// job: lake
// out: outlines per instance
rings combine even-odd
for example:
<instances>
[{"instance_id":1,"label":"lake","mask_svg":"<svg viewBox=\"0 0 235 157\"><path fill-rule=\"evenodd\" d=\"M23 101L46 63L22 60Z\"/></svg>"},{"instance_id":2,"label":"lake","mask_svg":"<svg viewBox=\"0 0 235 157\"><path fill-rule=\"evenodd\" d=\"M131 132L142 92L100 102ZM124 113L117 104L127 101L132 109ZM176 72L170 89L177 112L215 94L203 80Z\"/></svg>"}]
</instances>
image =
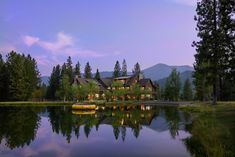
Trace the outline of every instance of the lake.
<instances>
[{"instance_id":1,"label":"lake","mask_svg":"<svg viewBox=\"0 0 235 157\"><path fill-rule=\"evenodd\" d=\"M102 156L143 157L161 156L168 157L172 156L177 157L189 157L193 154L198 155L195 151L199 151L199 155L203 153L200 148L193 148L192 143L196 146L200 146L197 140L193 139L192 128L193 120L190 114L180 110L176 107L157 107L140 105L136 106L100 107L95 111L84 111L84 112L73 110L69 106L27 107L0 107L0 157L7 157L19 156L26 157L32 156L37 157L41 156L46 157L71 157L84 156L88 157L95 156Z\"/></svg>"}]
</instances>

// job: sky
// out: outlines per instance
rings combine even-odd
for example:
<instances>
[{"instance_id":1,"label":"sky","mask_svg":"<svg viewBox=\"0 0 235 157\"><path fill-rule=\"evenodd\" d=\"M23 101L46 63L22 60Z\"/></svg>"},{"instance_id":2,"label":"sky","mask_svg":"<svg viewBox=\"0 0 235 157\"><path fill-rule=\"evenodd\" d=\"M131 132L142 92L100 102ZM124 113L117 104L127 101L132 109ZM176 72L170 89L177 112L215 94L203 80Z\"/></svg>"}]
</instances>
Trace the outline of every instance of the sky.
<instances>
[{"instance_id":1,"label":"sky","mask_svg":"<svg viewBox=\"0 0 235 157\"><path fill-rule=\"evenodd\" d=\"M85 65L88 60L94 73L97 68L101 71L112 71L115 63L118 59L121 64L124 58L127 63L128 70L131 71L135 63L139 62L142 70L158 63L164 63L170 65L193 65L195 50L191 45L193 41L197 39L195 28L196 24L194 20L196 5L196 0L36 0L0 0L0 51L4 56L12 50L21 53L29 54L36 59L41 75L50 75L53 66L66 62L68 56L72 56L73 66L78 60L81 64L81 70L83 71Z\"/></svg>"}]
</instances>

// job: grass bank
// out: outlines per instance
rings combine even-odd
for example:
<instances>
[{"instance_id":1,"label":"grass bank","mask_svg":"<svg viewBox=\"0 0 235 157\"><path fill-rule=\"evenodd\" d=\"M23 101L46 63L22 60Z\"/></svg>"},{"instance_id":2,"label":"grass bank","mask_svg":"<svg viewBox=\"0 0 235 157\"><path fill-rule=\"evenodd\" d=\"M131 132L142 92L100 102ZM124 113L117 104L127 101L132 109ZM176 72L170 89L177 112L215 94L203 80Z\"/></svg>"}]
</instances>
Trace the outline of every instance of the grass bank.
<instances>
[{"instance_id":1,"label":"grass bank","mask_svg":"<svg viewBox=\"0 0 235 157\"><path fill-rule=\"evenodd\" d=\"M210 103L206 102L195 102L191 105L184 105L178 107L182 110L187 111L194 113L205 113L220 112L224 112L228 111L235 112L235 101L233 102L218 102L217 105L211 105Z\"/></svg>"},{"instance_id":2,"label":"grass bank","mask_svg":"<svg viewBox=\"0 0 235 157\"><path fill-rule=\"evenodd\" d=\"M107 102L103 100L95 100L93 101L76 102L68 101L70 102L52 101L45 101L41 102L29 101L22 101L6 102L0 102L0 106L67 106L67 105L69 106L75 103L82 104L88 104L105 105L106 106L111 105L109 106L118 105L126 105L139 104L142 102L136 101L119 101L111 102Z\"/></svg>"},{"instance_id":3,"label":"grass bank","mask_svg":"<svg viewBox=\"0 0 235 157\"><path fill-rule=\"evenodd\" d=\"M64 106L71 105L74 103L72 102L50 102L48 101L42 102L26 101L16 101L14 102L0 102L0 106Z\"/></svg>"},{"instance_id":4,"label":"grass bank","mask_svg":"<svg viewBox=\"0 0 235 157\"><path fill-rule=\"evenodd\" d=\"M219 157L235 157L235 102L218 102L218 105L213 106L208 103L194 103L193 105L185 106L179 106L180 109L185 111L191 113L193 118L193 122L189 128L189 132L193 135L184 141L186 145L188 150L190 150L192 156L199 157L203 156L210 157L208 156Z\"/></svg>"}]
</instances>

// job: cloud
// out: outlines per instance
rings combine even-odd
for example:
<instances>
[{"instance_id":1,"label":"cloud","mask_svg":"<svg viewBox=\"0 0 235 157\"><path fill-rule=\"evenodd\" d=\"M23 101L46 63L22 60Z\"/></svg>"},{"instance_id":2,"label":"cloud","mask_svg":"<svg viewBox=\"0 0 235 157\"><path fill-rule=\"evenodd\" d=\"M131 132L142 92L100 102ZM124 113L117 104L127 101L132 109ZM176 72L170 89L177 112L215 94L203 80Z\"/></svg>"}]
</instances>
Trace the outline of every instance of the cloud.
<instances>
[{"instance_id":1,"label":"cloud","mask_svg":"<svg viewBox=\"0 0 235 157\"><path fill-rule=\"evenodd\" d=\"M39 38L34 37L26 35L26 36L23 37L23 40L26 45L30 47L31 46L39 42Z\"/></svg>"},{"instance_id":2,"label":"cloud","mask_svg":"<svg viewBox=\"0 0 235 157\"><path fill-rule=\"evenodd\" d=\"M74 39L72 38L73 37L62 32L59 32L57 35L57 40L55 42L39 41L38 44L45 49L46 49L53 52L59 51L66 48L71 46L72 48L74 45Z\"/></svg>"},{"instance_id":3,"label":"cloud","mask_svg":"<svg viewBox=\"0 0 235 157\"><path fill-rule=\"evenodd\" d=\"M103 54L102 54L92 50L86 49L80 48L82 47L77 47L77 45L75 45L75 41L77 41L70 35L66 34L63 32L58 32L55 41L46 41L42 40L38 37L31 36L27 35L23 36L23 40L24 44L30 47L34 45L40 46L42 48L50 52L54 55L59 55L57 54L64 55L74 56L87 57L102 57L107 55Z\"/></svg>"},{"instance_id":4,"label":"cloud","mask_svg":"<svg viewBox=\"0 0 235 157\"><path fill-rule=\"evenodd\" d=\"M185 5L192 6L196 6L197 2L197 0L173 0L174 2Z\"/></svg>"}]
</instances>

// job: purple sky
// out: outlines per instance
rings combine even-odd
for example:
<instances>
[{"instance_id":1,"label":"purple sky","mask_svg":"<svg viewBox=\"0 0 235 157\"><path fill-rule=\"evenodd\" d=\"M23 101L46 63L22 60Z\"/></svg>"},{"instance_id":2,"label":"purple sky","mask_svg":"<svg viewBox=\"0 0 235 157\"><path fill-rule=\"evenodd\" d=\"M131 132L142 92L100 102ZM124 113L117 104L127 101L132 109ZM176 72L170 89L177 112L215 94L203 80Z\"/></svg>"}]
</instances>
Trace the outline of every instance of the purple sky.
<instances>
[{"instance_id":1,"label":"purple sky","mask_svg":"<svg viewBox=\"0 0 235 157\"><path fill-rule=\"evenodd\" d=\"M140 63L142 69L149 67L158 63L165 63L171 65L192 65L194 61L194 56L195 50L191 46L192 41L196 39L195 22L193 18L195 14L196 0L65 0L0 0L0 50L4 55L11 50L15 50L18 52L29 53L37 60L41 75L49 75L53 66L65 62L69 54L72 58L74 64L79 60L82 65L82 72L86 62L89 61L94 73L98 67L100 71L108 71L112 70L117 59L121 62L125 58L128 66L128 70L131 70L136 62Z\"/></svg>"}]
</instances>

